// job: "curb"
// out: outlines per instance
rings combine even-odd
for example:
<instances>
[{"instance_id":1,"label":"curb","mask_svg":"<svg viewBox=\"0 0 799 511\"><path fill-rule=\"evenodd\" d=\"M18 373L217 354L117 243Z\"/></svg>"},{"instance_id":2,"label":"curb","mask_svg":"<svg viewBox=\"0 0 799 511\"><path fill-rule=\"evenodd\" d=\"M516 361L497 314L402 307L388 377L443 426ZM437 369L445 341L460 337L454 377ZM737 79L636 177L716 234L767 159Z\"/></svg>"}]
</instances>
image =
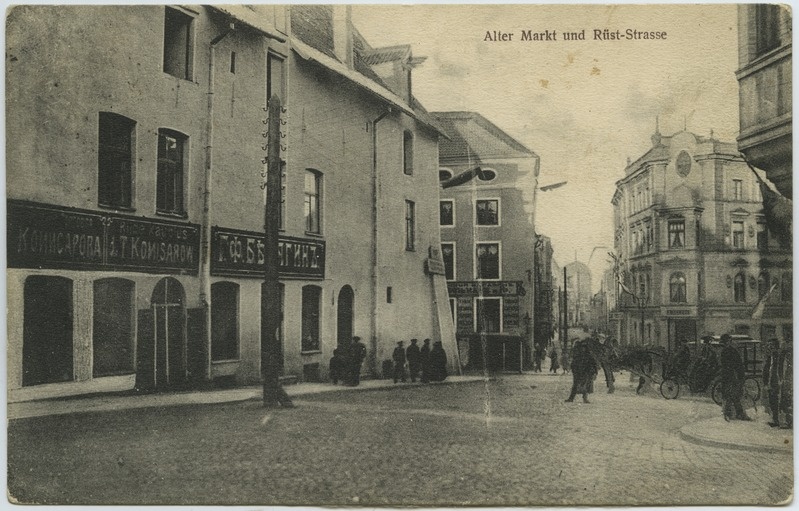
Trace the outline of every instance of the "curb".
<instances>
[{"instance_id":1,"label":"curb","mask_svg":"<svg viewBox=\"0 0 799 511\"><path fill-rule=\"evenodd\" d=\"M738 450L764 452L779 453L790 455L793 453L792 442L790 442L784 447L759 444L759 445L754 444L736 443L715 439L688 431L697 424L692 424L680 428L679 432L681 439L697 444Z\"/></svg>"}]
</instances>

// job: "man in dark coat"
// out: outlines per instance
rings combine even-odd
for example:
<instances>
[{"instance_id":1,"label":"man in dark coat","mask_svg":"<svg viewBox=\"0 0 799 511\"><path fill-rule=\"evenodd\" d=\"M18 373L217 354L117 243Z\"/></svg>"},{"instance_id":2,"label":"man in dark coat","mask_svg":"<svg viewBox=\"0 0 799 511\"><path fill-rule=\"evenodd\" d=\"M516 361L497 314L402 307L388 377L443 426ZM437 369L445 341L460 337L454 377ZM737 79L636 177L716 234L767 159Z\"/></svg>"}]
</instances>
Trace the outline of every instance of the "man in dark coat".
<instances>
[{"instance_id":1,"label":"man in dark coat","mask_svg":"<svg viewBox=\"0 0 799 511\"><path fill-rule=\"evenodd\" d=\"M366 346L361 342L361 338L357 336L353 337L353 342L350 348L350 378L349 385L354 386L359 385L360 379L360 373L363 361L366 355Z\"/></svg>"},{"instance_id":2,"label":"man in dark coat","mask_svg":"<svg viewBox=\"0 0 799 511\"><path fill-rule=\"evenodd\" d=\"M341 347L334 348L333 356L329 363L329 372L330 378L333 384L337 384L339 380L345 383L348 379L346 372L347 366L346 358Z\"/></svg>"},{"instance_id":3,"label":"man in dark coat","mask_svg":"<svg viewBox=\"0 0 799 511\"><path fill-rule=\"evenodd\" d=\"M406 380L405 370L406 356L405 349L403 346L403 341L399 341L393 352L393 359L394 367L393 378L395 385L400 380L404 383Z\"/></svg>"},{"instance_id":4,"label":"man in dark coat","mask_svg":"<svg viewBox=\"0 0 799 511\"><path fill-rule=\"evenodd\" d=\"M446 366L447 362L446 354L443 348L442 342L440 340L435 342L433 348L430 353L430 381L444 381L447 376L447 370Z\"/></svg>"},{"instance_id":5,"label":"man in dark coat","mask_svg":"<svg viewBox=\"0 0 799 511\"><path fill-rule=\"evenodd\" d=\"M779 340L776 338L771 338L768 343L769 349L768 357L765 362L763 368L763 382L768 394L768 404L772 417L772 421L767 424L772 427L780 427L779 417L780 377L779 363L780 357L780 351Z\"/></svg>"},{"instance_id":6,"label":"man in dark coat","mask_svg":"<svg viewBox=\"0 0 799 511\"><path fill-rule=\"evenodd\" d=\"M743 396L745 370L739 353L733 344L730 334L725 334L721 336L721 341L723 348L719 356L721 369L720 375L723 403L723 412L725 420L751 420L743 409L741 401Z\"/></svg>"},{"instance_id":7,"label":"man in dark coat","mask_svg":"<svg viewBox=\"0 0 799 511\"><path fill-rule=\"evenodd\" d=\"M793 386L792 382L793 378L792 363L793 359L792 352L792 337L785 337L785 345L781 351L779 359L780 383L780 392L779 405L780 411L784 414L785 424L780 429L792 429L792 392Z\"/></svg>"},{"instance_id":8,"label":"man in dark coat","mask_svg":"<svg viewBox=\"0 0 799 511\"><path fill-rule=\"evenodd\" d=\"M417 343L417 339L411 339L410 344L406 351L406 356L408 364L410 378L411 382L415 382L417 377L418 377L421 366L421 358L420 349Z\"/></svg>"},{"instance_id":9,"label":"man in dark coat","mask_svg":"<svg viewBox=\"0 0 799 511\"><path fill-rule=\"evenodd\" d=\"M428 383L430 380L430 373L431 367L430 354L431 350L430 345L430 338L423 340L423 345L420 350L421 383Z\"/></svg>"},{"instance_id":10,"label":"man in dark coat","mask_svg":"<svg viewBox=\"0 0 799 511\"><path fill-rule=\"evenodd\" d=\"M550 359L551 363L550 368L550 372L557 374L557 372L560 367L558 357L558 353L555 347L553 347L550 353Z\"/></svg>"},{"instance_id":11,"label":"man in dark coat","mask_svg":"<svg viewBox=\"0 0 799 511\"><path fill-rule=\"evenodd\" d=\"M573 346L573 358L571 362L571 369L573 376L573 383L570 395L565 401L572 402L577 394L581 394L584 403L591 403L588 399L588 394L593 392L593 382L598 372L598 368L596 362L589 349L585 341L580 341Z\"/></svg>"}]
</instances>

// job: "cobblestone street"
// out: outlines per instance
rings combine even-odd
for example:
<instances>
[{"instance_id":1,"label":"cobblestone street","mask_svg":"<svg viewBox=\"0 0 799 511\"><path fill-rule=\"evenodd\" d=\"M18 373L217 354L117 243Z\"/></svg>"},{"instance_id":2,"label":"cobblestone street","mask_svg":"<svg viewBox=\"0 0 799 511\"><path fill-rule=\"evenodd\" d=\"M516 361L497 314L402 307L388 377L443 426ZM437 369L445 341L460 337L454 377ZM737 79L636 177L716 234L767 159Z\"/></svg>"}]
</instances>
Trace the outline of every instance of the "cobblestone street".
<instances>
[{"instance_id":1,"label":"cobblestone street","mask_svg":"<svg viewBox=\"0 0 799 511\"><path fill-rule=\"evenodd\" d=\"M374 505L541 505L772 504L786 501L793 491L792 460L789 454L737 450L696 444L679 438L680 427L721 413L708 399L691 397L668 401L654 395L637 396L624 378L613 395L605 394L604 384L598 379L591 404L564 403L571 380L569 376L528 375L510 376L488 383L396 387L384 391L338 392L306 396L295 401L296 410L266 411L256 402L89 413L16 420L9 422L9 492L19 502L53 504Z\"/></svg>"}]
</instances>

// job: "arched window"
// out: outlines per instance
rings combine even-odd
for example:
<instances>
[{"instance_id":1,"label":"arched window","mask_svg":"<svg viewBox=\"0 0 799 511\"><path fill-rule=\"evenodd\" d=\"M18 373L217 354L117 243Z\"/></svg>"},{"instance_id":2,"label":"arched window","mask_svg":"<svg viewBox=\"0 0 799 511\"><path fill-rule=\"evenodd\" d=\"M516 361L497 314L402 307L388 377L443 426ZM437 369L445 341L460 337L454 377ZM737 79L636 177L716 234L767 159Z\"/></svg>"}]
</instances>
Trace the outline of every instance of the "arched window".
<instances>
[{"instance_id":1,"label":"arched window","mask_svg":"<svg viewBox=\"0 0 799 511\"><path fill-rule=\"evenodd\" d=\"M487 182L493 181L497 176L496 170L490 169L481 169L481 172L477 175L478 180L482 181Z\"/></svg>"},{"instance_id":2,"label":"arched window","mask_svg":"<svg viewBox=\"0 0 799 511\"><path fill-rule=\"evenodd\" d=\"M763 298L769 291L771 285L770 280L770 274L766 271L762 271L758 278L758 297Z\"/></svg>"},{"instance_id":3,"label":"arched window","mask_svg":"<svg viewBox=\"0 0 799 511\"><path fill-rule=\"evenodd\" d=\"M451 170L443 168L439 169L439 181L446 181L452 178L453 174Z\"/></svg>"},{"instance_id":4,"label":"arched window","mask_svg":"<svg viewBox=\"0 0 799 511\"><path fill-rule=\"evenodd\" d=\"M318 351L320 348L320 340L319 336L320 330L320 308L321 288L313 285L307 285L302 288L302 333L301 349L303 352L312 351Z\"/></svg>"},{"instance_id":5,"label":"arched window","mask_svg":"<svg viewBox=\"0 0 799 511\"><path fill-rule=\"evenodd\" d=\"M107 278L95 281L93 285L93 376L96 377L125 374L132 374L134 370L134 345L135 285L133 281L117 278Z\"/></svg>"},{"instance_id":6,"label":"arched window","mask_svg":"<svg viewBox=\"0 0 799 511\"><path fill-rule=\"evenodd\" d=\"M218 282L211 285L211 355L213 361L239 359L239 285L231 282Z\"/></svg>"},{"instance_id":7,"label":"arched window","mask_svg":"<svg viewBox=\"0 0 799 511\"><path fill-rule=\"evenodd\" d=\"M669 283L670 295L670 301L674 303L687 303L686 284L686 280L684 274L678 272L671 274Z\"/></svg>"},{"instance_id":8,"label":"arched window","mask_svg":"<svg viewBox=\"0 0 799 511\"><path fill-rule=\"evenodd\" d=\"M24 286L23 353L23 386L69 381L73 380L73 284L71 280L63 277L31 276L26 279Z\"/></svg>"},{"instance_id":9,"label":"arched window","mask_svg":"<svg viewBox=\"0 0 799 511\"><path fill-rule=\"evenodd\" d=\"M735 276L733 285L734 289L734 299L736 303L746 303L746 277L744 272L740 272Z\"/></svg>"}]
</instances>

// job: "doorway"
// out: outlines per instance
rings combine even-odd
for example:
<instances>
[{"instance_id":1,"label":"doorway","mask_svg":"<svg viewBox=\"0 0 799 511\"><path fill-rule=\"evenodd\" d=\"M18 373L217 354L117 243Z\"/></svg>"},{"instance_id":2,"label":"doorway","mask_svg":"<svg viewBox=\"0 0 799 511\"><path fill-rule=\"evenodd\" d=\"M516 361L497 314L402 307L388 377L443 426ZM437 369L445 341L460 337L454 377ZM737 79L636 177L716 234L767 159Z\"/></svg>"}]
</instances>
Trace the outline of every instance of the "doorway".
<instances>
[{"instance_id":1,"label":"doorway","mask_svg":"<svg viewBox=\"0 0 799 511\"><path fill-rule=\"evenodd\" d=\"M186 327L185 294L181 283L174 278L168 277L159 281L153 292L151 302L153 310L154 328L153 336L154 346L149 347L154 353L154 384L156 388L181 384L186 381Z\"/></svg>"},{"instance_id":2,"label":"doorway","mask_svg":"<svg viewBox=\"0 0 799 511\"><path fill-rule=\"evenodd\" d=\"M63 277L31 276L26 279L24 286L23 361L23 370L22 385L27 386L48 383L64 382L73 380L73 286L71 280Z\"/></svg>"},{"instance_id":3,"label":"doorway","mask_svg":"<svg viewBox=\"0 0 799 511\"><path fill-rule=\"evenodd\" d=\"M354 301L354 294L353 289L348 285L344 285L340 291L338 298L337 321L337 344L339 347L344 346L348 346L352 339L353 335Z\"/></svg>"}]
</instances>

